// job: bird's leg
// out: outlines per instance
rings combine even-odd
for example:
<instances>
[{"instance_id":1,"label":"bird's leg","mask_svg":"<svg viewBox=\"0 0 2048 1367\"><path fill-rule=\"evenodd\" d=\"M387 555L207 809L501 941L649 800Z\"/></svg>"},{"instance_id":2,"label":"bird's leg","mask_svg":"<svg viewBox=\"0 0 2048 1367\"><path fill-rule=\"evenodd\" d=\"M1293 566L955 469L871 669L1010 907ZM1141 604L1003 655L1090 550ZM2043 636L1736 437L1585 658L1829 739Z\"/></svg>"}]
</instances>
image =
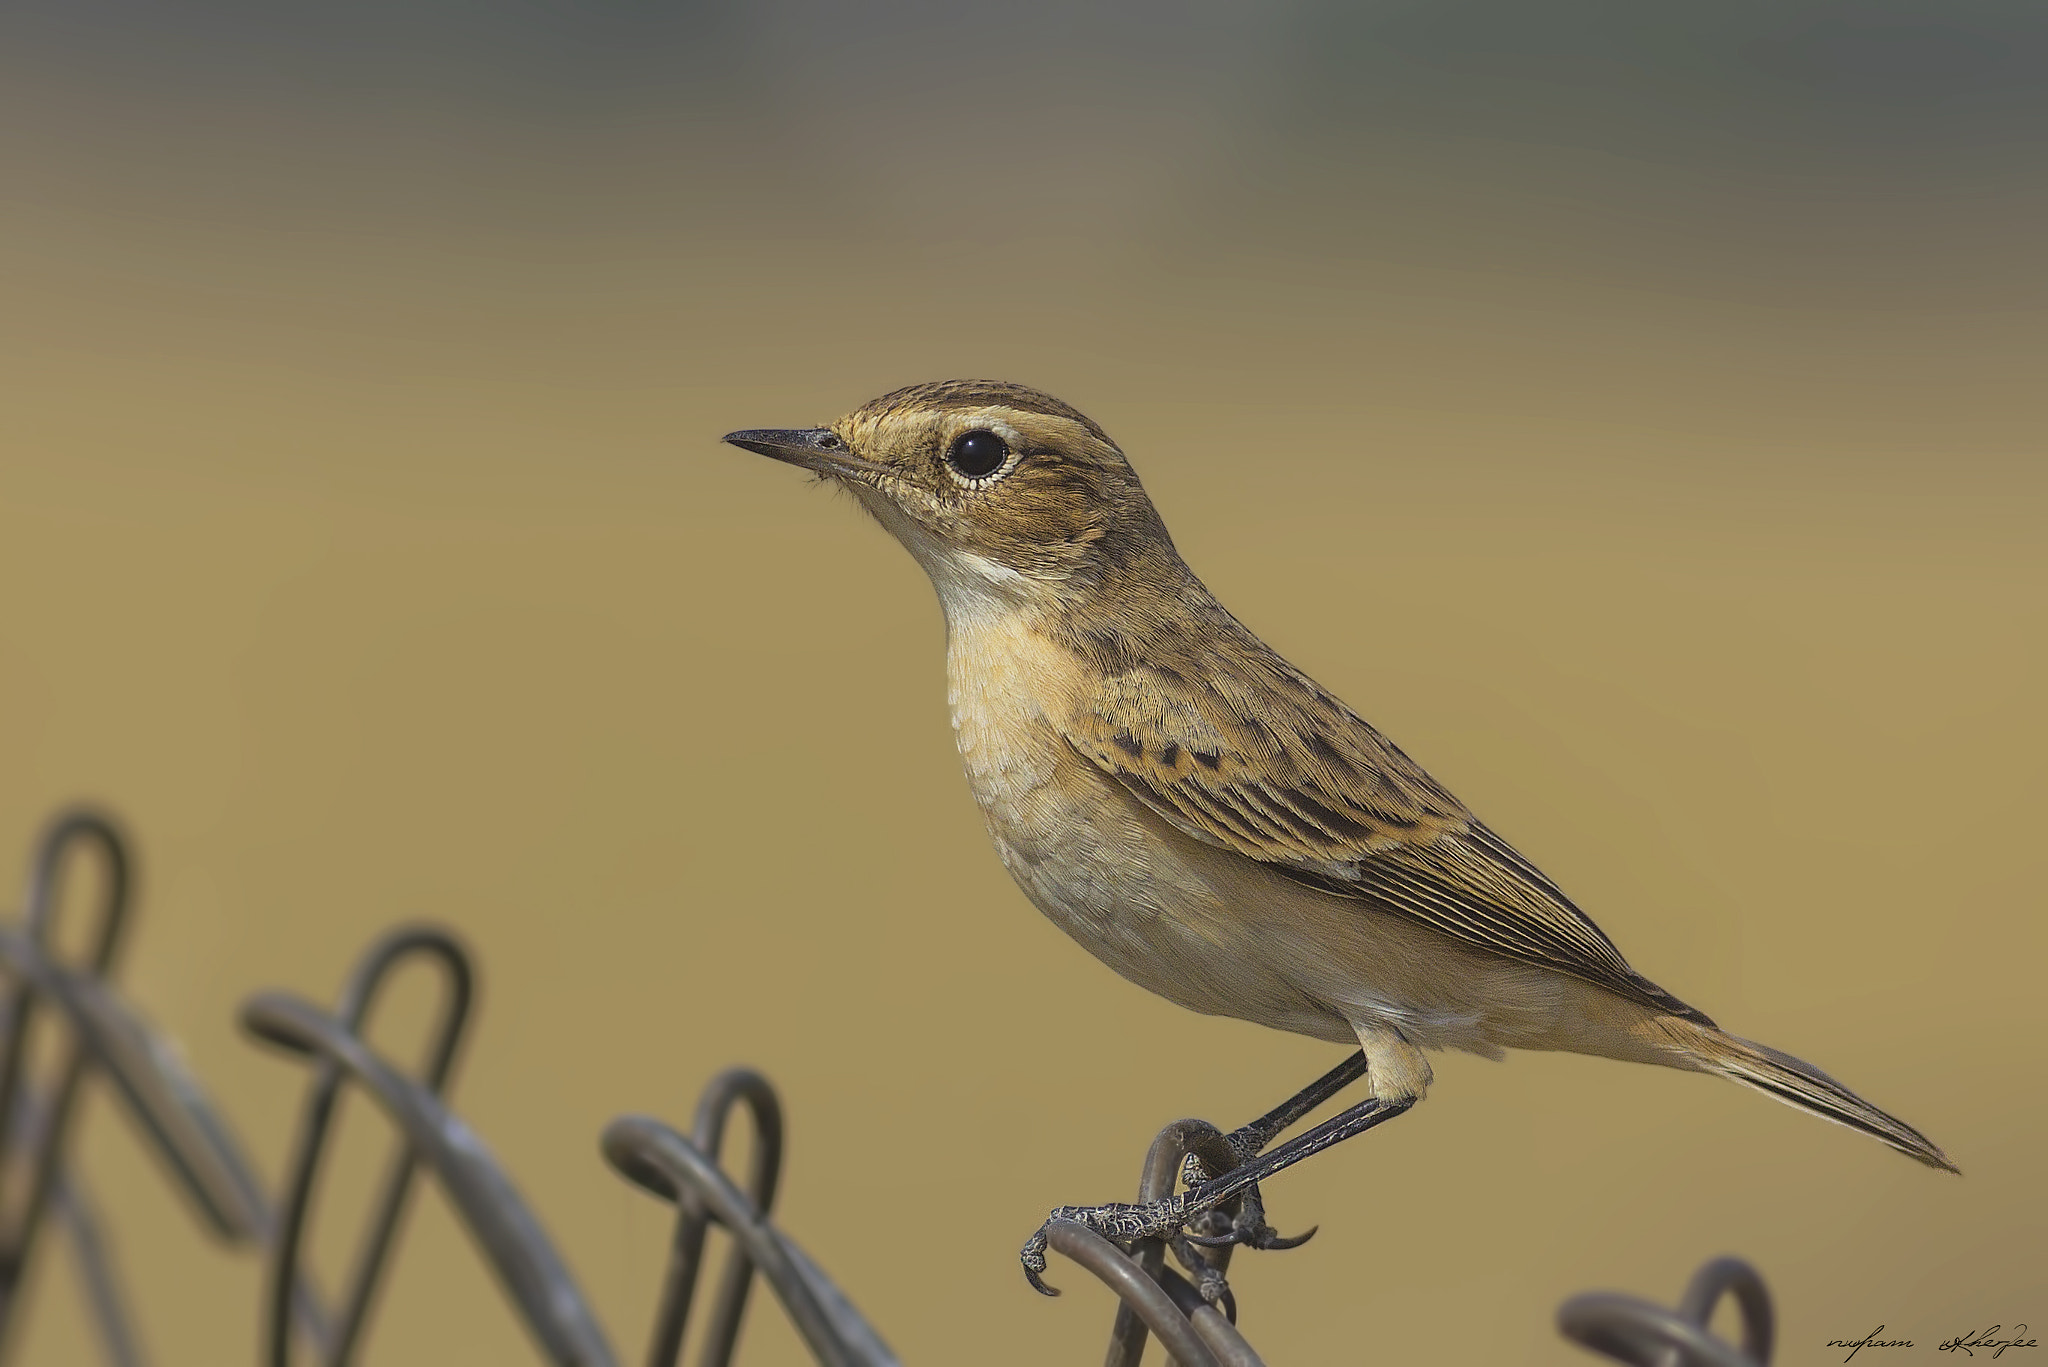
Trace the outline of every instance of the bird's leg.
<instances>
[{"instance_id":1,"label":"bird's leg","mask_svg":"<svg viewBox=\"0 0 2048 1367\"><path fill-rule=\"evenodd\" d=\"M1361 1049L1270 1112L1223 1138L1237 1160L1223 1171L1213 1171L1200 1152L1191 1150L1183 1160L1181 1177L1190 1190L1257 1157L1278 1135L1367 1073L1368 1062ZM1314 1227L1298 1237L1285 1238L1265 1222L1262 1195L1255 1185L1244 1193L1227 1219L1221 1211L1208 1212L1194 1224L1195 1242L1216 1246L1242 1243L1259 1249L1284 1249L1298 1246L1316 1233Z\"/></svg>"},{"instance_id":2,"label":"bird's leg","mask_svg":"<svg viewBox=\"0 0 2048 1367\"><path fill-rule=\"evenodd\" d=\"M1141 1239L1160 1238L1175 1246L1184 1239L1181 1231L1190 1222L1255 1189L1267 1177L1406 1111L1415 1103L1413 1097L1389 1103L1371 1097L1267 1153L1250 1155L1240 1164L1189 1189L1155 1201L1139 1203L1113 1203L1092 1207L1060 1207L1051 1212L1047 1225L1063 1220L1079 1223L1119 1243L1127 1245ZM1272 1122L1281 1128L1363 1073L1363 1056L1348 1061L1287 1103L1225 1141L1252 1134ZM1046 1294L1058 1294L1041 1279L1046 1266L1047 1228L1043 1225L1022 1250L1021 1260L1032 1287Z\"/></svg>"},{"instance_id":3,"label":"bird's leg","mask_svg":"<svg viewBox=\"0 0 2048 1367\"><path fill-rule=\"evenodd\" d=\"M1324 1075L1266 1114L1224 1137L1239 1164L1256 1157L1275 1137L1368 1072L1368 1063L1363 1050L1359 1050ZM1199 1153L1191 1150L1183 1160L1182 1177L1190 1188L1219 1174L1210 1171Z\"/></svg>"},{"instance_id":4,"label":"bird's leg","mask_svg":"<svg viewBox=\"0 0 2048 1367\"><path fill-rule=\"evenodd\" d=\"M1190 1211L1212 1211L1234 1198L1239 1198L1238 1214L1227 1234L1190 1236L1193 1243L1213 1245L1243 1243L1260 1248L1278 1249L1296 1247L1317 1232L1314 1228L1290 1239L1282 1239L1263 1221L1263 1205L1258 1196L1258 1184L1266 1178L1344 1140L1376 1126L1412 1108L1416 1097L1389 1102L1370 1097L1266 1154L1184 1192Z\"/></svg>"}]
</instances>

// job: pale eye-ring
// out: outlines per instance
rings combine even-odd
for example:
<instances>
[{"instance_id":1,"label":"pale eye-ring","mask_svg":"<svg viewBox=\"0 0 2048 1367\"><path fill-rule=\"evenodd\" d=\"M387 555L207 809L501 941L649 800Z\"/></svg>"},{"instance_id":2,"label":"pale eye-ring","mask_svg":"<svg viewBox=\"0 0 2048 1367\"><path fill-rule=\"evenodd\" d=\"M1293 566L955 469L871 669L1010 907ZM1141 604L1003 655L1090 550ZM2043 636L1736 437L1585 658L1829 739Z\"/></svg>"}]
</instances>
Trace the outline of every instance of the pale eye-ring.
<instances>
[{"instance_id":1,"label":"pale eye-ring","mask_svg":"<svg viewBox=\"0 0 2048 1367\"><path fill-rule=\"evenodd\" d=\"M1001 436L987 429L973 429L955 438L947 452L946 461L957 474L971 481L984 479L1000 471L1010 457L1010 448Z\"/></svg>"}]
</instances>

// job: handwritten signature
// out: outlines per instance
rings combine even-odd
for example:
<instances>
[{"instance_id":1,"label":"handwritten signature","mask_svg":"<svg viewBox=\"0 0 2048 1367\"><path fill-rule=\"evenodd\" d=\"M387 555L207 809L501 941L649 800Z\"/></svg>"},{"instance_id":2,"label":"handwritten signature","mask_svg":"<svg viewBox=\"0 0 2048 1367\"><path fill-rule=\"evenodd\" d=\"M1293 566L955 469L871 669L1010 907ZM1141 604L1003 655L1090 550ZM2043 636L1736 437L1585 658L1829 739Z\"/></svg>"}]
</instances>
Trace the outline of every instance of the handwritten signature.
<instances>
[{"instance_id":1,"label":"handwritten signature","mask_svg":"<svg viewBox=\"0 0 2048 1367\"><path fill-rule=\"evenodd\" d=\"M1867 1348L1910 1348L1914 1346L1911 1339L1884 1340L1879 1337L1886 1329L1881 1323L1877 1328L1860 1340L1830 1340L1826 1346L1833 1347L1845 1347L1850 1349L1848 1356L1843 1359L1844 1363L1853 1360L1857 1352Z\"/></svg>"},{"instance_id":2,"label":"handwritten signature","mask_svg":"<svg viewBox=\"0 0 2048 1367\"><path fill-rule=\"evenodd\" d=\"M1977 1349L1985 1349L1995 1361L2009 1348L2034 1348L2039 1346L2038 1341L2028 1336L2028 1325L2017 1324L2009 1337L2001 1338L2002 1325L1994 1325L1987 1329L1970 1331L1943 1341L1937 1348L1942 1352L1961 1352L1973 1358ZM1857 1353L1865 1349L1911 1348L1915 1346L1910 1338L1884 1339L1885 1326L1881 1324L1864 1338L1857 1340L1829 1340L1826 1346L1850 1349L1843 1362L1852 1361Z\"/></svg>"},{"instance_id":3,"label":"handwritten signature","mask_svg":"<svg viewBox=\"0 0 2048 1367\"><path fill-rule=\"evenodd\" d=\"M1975 1348L1989 1349L1994 1360L2000 1357L2007 1348L2038 1348L2038 1341L2027 1336L2028 1326L2023 1323L2015 1326L2010 1338L1997 1338L2002 1331L2001 1324L1982 1331L1971 1331L1942 1342L1937 1350L1944 1352L1960 1351L1973 1358Z\"/></svg>"}]
</instances>

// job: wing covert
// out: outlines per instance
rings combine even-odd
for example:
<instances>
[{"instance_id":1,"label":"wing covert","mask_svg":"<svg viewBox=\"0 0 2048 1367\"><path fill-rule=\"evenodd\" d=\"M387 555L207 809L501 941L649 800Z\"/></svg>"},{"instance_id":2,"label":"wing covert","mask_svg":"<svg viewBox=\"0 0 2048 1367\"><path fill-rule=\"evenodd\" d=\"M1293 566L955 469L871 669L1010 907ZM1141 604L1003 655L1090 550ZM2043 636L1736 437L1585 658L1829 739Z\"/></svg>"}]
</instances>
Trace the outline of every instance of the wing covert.
<instances>
[{"instance_id":1,"label":"wing covert","mask_svg":"<svg viewBox=\"0 0 2048 1367\"><path fill-rule=\"evenodd\" d=\"M1199 671L1140 664L1106 680L1098 696L1066 725L1069 744L1185 835L1273 866L1284 875L1338 896L1358 899L1493 953L1566 972L1661 1010L1706 1019L1633 971L1609 939L1552 882L1362 719L1269 651L1258 659L1203 659Z\"/></svg>"}]
</instances>

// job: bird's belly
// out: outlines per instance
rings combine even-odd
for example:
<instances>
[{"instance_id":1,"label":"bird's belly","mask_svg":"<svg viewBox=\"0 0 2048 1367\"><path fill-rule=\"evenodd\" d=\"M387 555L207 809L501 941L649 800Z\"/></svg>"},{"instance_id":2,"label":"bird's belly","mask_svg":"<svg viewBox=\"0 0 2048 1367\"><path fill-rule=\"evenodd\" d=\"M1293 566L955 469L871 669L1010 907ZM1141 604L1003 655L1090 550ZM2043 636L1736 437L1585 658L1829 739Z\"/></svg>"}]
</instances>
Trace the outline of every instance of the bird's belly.
<instances>
[{"instance_id":1,"label":"bird's belly","mask_svg":"<svg viewBox=\"0 0 2048 1367\"><path fill-rule=\"evenodd\" d=\"M1260 948L1247 921L1233 912L1209 883L1133 821L1116 793L1094 793L1077 800L1072 787L1096 788L1093 774L1066 774L1025 798L995 793L982 806L992 840L1008 871L1035 906L1093 955L1126 979L1198 1013L1228 1015L1343 1043L1352 1037L1344 1017L1304 995Z\"/></svg>"},{"instance_id":2,"label":"bird's belly","mask_svg":"<svg viewBox=\"0 0 2048 1367\"><path fill-rule=\"evenodd\" d=\"M1342 1022L1304 1000L1245 951L1213 893L1145 829L1130 798L1069 746L1041 703L1070 664L1027 634L1008 632L1002 624L953 621L948 655L949 705L963 767L992 842L1019 888L1048 918L1119 975L1194 1011L1245 1017L1338 1040L1350 1038Z\"/></svg>"},{"instance_id":3,"label":"bird's belly","mask_svg":"<svg viewBox=\"0 0 2048 1367\"><path fill-rule=\"evenodd\" d=\"M1239 854L1202 844L1175 830L1073 749L1035 699L1047 673L1012 651L963 662L957 638L949 655L951 715L966 776L998 854L1021 890L1050 919L1117 974L1190 1010L1239 1018L1333 1042L1351 1042L1359 1024L1393 1025L1415 1043L1493 1052L1543 1033L1558 1005L1539 971L1475 952L1393 915L1305 887Z\"/></svg>"},{"instance_id":4,"label":"bird's belly","mask_svg":"<svg viewBox=\"0 0 2048 1367\"><path fill-rule=\"evenodd\" d=\"M953 724L967 778L992 842L1019 888L1049 919L1119 975L1192 1011L1233 1016L1339 1043L1353 1036L1343 1015L1307 997L1259 950L1248 920L1235 912L1202 869L1191 864L1126 793L1072 749L1042 712L1003 690L1003 670L980 669L966 681L955 672L951 693Z\"/></svg>"}]
</instances>

